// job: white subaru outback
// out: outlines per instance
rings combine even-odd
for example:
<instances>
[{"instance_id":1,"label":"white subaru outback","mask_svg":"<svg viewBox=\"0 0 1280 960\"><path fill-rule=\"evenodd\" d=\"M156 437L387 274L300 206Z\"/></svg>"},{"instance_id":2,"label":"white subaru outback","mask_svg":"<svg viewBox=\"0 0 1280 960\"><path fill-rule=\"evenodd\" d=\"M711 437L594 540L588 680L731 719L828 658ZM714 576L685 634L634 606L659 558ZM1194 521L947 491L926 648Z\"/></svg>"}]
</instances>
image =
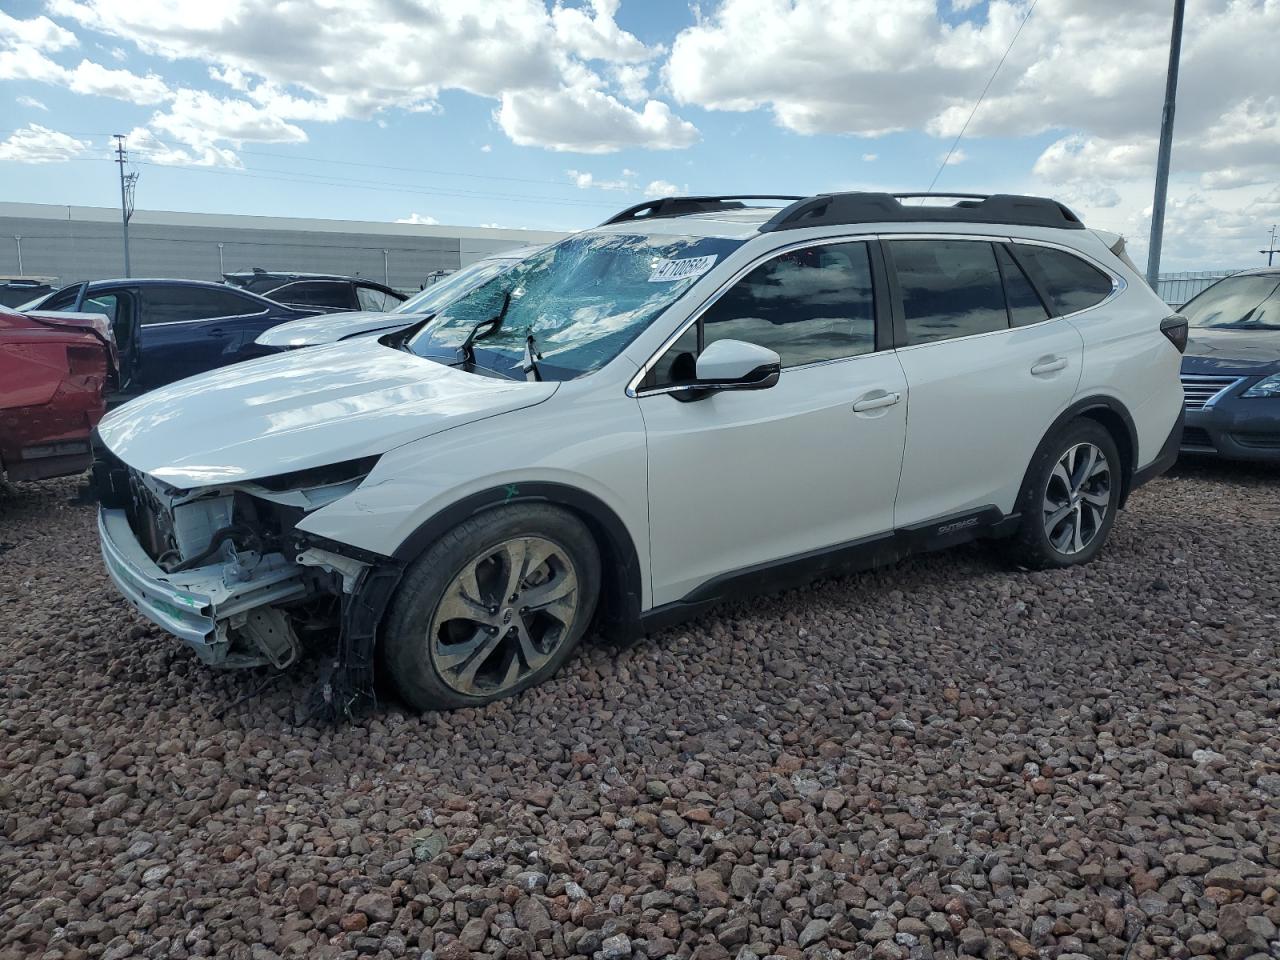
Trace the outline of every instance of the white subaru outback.
<instances>
[{"instance_id":1,"label":"white subaru outback","mask_svg":"<svg viewBox=\"0 0 1280 960\"><path fill-rule=\"evenodd\" d=\"M1044 568L1082 563L1097 555L1130 491L1167 468L1177 453L1183 402L1178 370L1187 327L1073 212L1051 200L1003 195L936 199L847 192L809 197L677 197L640 205L549 248L446 308L433 322L376 340L354 341L252 361L173 384L131 402L102 420L96 479L103 560L119 588L142 612L216 666L290 665L308 645L328 649L325 694L337 709L370 692L376 663L410 704L423 709L479 705L545 680L563 664L594 621L607 630L646 631L689 615L740 590L774 590L807 577L880 563L977 538L1003 538L1019 564Z\"/></svg>"}]
</instances>

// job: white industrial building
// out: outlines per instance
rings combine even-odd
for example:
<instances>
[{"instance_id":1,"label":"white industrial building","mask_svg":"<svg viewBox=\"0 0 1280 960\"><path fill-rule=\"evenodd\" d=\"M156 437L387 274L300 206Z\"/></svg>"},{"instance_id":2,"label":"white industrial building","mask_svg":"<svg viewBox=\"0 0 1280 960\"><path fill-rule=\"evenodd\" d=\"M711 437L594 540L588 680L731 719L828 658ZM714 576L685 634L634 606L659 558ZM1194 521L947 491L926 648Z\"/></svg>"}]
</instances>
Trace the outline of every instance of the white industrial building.
<instances>
[{"instance_id":1,"label":"white industrial building","mask_svg":"<svg viewBox=\"0 0 1280 960\"><path fill-rule=\"evenodd\" d=\"M371 278L407 292L419 289L426 278L440 271L452 271L492 251L555 241L566 234L548 231L136 210L129 225L132 276L220 280L222 273L254 268L345 274ZM0 276L44 276L64 284L86 279L118 278L124 274L121 211L112 208L0 202Z\"/></svg>"}]
</instances>

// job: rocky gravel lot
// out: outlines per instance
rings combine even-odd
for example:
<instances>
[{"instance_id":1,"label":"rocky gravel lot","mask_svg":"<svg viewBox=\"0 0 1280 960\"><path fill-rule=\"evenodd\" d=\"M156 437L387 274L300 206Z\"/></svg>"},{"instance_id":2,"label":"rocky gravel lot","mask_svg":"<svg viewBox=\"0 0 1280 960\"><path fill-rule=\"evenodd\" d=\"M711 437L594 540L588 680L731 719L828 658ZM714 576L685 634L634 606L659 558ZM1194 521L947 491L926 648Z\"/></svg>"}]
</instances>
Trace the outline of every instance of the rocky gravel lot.
<instances>
[{"instance_id":1,"label":"rocky gravel lot","mask_svg":"<svg viewBox=\"0 0 1280 960\"><path fill-rule=\"evenodd\" d=\"M303 669L262 687L266 674L216 674L132 613L108 585L97 560L91 509L69 504L69 482L0 490L0 957L465 958L918 958L967 956L1032 958L1278 957L1280 946L1280 472L1216 465L1184 469L1137 494L1101 558L1084 570L1010 575L978 545L731 608L624 649L596 640L551 684L491 708L420 717L387 703L340 727L298 725L293 711L314 677Z\"/></svg>"}]
</instances>

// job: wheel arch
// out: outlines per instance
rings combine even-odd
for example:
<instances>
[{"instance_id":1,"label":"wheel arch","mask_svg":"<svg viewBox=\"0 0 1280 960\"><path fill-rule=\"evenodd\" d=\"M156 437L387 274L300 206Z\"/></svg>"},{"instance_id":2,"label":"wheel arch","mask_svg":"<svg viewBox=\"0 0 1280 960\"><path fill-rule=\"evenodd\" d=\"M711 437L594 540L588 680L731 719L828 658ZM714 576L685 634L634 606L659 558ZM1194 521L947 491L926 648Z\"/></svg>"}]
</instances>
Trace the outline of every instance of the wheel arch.
<instances>
[{"instance_id":1,"label":"wheel arch","mask_svg":"<svg viewBox=\"0 0 1280 960\"><path fill-rule=\"evenodd\" d=\"M516 503L547 503L569 511L587 526L601 553L601 596L596 619L631 636L639 622L642 593L642 570L638 552L626 526L616 512L597 496L567 484L540 481L496 486L469 495L440 510L417 527L394 551L393 558L404 565L413 561L432 543L459 523L478 514Z\"/></svg>"},{"instance_id":2,"label":"wheel arch","mask_svg":"<svg viewBox=\"0 0 1280 960\"><path fill-rule=\"evenodd\" d=\"M1132 480L1137 468L1137 431L1130 413L1123 403L1113 397L1098 395L1075 401L1059 415L1044 434L1031 460L1025 468L1022 489L1026 486L1032 469L1044 444L1070 422L1077 419L1091 419L1108 431L1121 456L1121 478L1120 507L1124 506L1132 487Z\"/></svg>"}]
</instances>

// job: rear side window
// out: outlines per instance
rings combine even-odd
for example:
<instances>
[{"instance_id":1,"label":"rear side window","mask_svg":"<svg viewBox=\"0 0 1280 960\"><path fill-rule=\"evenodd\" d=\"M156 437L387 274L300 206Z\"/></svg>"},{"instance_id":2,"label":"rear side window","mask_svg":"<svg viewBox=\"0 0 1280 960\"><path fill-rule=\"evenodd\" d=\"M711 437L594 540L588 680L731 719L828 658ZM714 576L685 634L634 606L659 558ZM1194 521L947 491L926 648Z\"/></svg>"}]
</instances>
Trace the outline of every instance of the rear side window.
<instances>
[{"instance_id":1,"label":"rear side window","mask_svg":"<svg viewBox=\"0 0 1280 960\"><path fill-rule=\"evenodd\" d=\"M1004 283L1011 324L1016 327L1029 325L1046 320L1049 315L1037 293L1020 266L1016 263L1004 246L997 244L995 249Z\"/></svg>"},{"instance_id":2,"label":"rear side window","mask_svg":"<svg viewBox=\"0 0 1280 960\"><path fill-rule=\"evenodd\" d=\"M375 288L358 286L356 291L360 309L368 311L387 311L397 305L399 301L391 295Z\"/></svg>"},{"instance_id":3,"label":"rear side window","mask_svg":"<svg viewBox=\"0 0 1280 960\"><path fill-rule=\"evenodd\" d=\"M306 281L289 283L274 290L269 294L270 298L283 303L344 309L356 309L356 304L351 285L344 281Z\"/></svg>"},{"instance_id":4,"label":"rear side window","mask_svg":"<svg viewBox=\"0 0 1280 960\"><path fill-rule=\"evenodd\" d=\"M922 344L1007 329L1009 321L1001 279L992 246L988 241L940 240L897 240L886 243L891 252L901 296L906 330L906 345Z\"/></svg>"},{"instance_id":5,"label":"rear side window","mask_svg":"<svg viewBox=\"0 0 1280 960\"><path fill-rule=\"evenodd\" d=\"M1062 250L1030 244L1013 244L1013 250L1015 257L1049 299L1053 315L1060 316L1092 307L1110 295L1114 286L1111 277L1079 257Z\"/></svg>"},{"instance_id":6,"label":"rear side window","mask_svg":"<svg viewBox=\"0 0 1280 960\"><path fill-rule=\"evenodd\" d=\"M142 305L141 322L144 326L148 325L242 315L261 312L258 303L228 290L178 286L148 286L140 288L140 296Z\"/></svg>"}]
</instances>

